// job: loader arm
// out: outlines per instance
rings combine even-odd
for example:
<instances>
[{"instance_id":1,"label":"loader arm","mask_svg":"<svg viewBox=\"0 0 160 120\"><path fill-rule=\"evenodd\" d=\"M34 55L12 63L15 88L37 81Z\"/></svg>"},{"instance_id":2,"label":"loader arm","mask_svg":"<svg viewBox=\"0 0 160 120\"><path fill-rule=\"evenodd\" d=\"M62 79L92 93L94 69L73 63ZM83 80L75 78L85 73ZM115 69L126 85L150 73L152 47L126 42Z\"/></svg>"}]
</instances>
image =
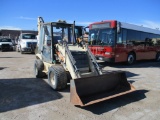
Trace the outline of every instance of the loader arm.
<instances>
[{"instance_id":1,"label":"loader arm","mask_svg":"<svg viewBox=\"0 0 160 120\"><path fill-rule=\"evenodd\" d=\"M92 62L96 69L100 76L101 74L102 76L102 72L98 64L94 55L93 55L88 47L87 43L86 45L85 45L89 55L91 58Z\"/></svg>"},{"instance_id":2,"label":"loader arm","mask_svg":"<svg viewBox=\"0 0 160 120\"><path fill-rule=\"evenodd\" d=\"M77 78L80 78L81 77L78 69L76 65L76 62L71 53L69 49L68 48L67 44L65 42L64 48L65 46L65 55L68 56L69 60L70 61L72 66L74 69L75 75L76 73ZM70 72L71 72L71 71L70 70Z\"/></svg>"}]
</instances>

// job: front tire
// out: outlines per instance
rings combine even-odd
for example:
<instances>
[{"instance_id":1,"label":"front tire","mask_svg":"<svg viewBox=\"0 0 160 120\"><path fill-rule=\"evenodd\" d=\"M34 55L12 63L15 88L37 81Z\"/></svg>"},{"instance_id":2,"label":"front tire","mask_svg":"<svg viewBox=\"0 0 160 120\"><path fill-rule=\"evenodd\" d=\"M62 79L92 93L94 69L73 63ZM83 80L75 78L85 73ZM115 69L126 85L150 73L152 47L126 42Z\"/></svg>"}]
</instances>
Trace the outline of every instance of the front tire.
<instances>
[{"instance_id":1,"label":"front tire","mask_svg":"<svg viewBox=\"0 0 160 120\"><path fill-rule=\"evenodd\" d=\"M127 64L130 65L134 64L135 63L135 59L136 59L134 54L133 53L129 53L127 59Z\"/></svg>"},{"instance_id":2,"label":"front tire","mask_svg":"<svg viewBox=\"0 0 160 120\"><path fill-rule=\"evenodd\" d=\"M55 90L61 90L65 88L66 88L67 82L67 77L66 72L62 66L53 66L49 68L48 75L48 80L51 87Z\"/></svg>"}]
</instances>

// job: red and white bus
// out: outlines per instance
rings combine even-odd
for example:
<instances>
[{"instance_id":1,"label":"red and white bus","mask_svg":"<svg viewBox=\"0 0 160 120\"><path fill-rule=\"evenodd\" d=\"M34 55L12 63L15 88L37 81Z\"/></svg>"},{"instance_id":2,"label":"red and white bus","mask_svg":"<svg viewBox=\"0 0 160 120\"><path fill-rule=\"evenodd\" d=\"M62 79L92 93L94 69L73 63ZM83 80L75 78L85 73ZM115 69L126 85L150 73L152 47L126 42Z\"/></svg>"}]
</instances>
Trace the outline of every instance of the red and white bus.
<instances>
[{"instance_id":1,"label":"red and white bus","mask_svg":"<svg viewBox=\"0 0 160 120\"><path fill-rule=\"evenodd\" d=\"M89 47L91 51L95 56L97 59L110 62L127 62L128 64L132 64L137 60L142 60L155 59L156 61L160 61L160 31L156 29L147 28L142 26L139 26L127 23L121 22L114 20L110 20L112 21L103 21L94 23L89 25L89 36L88 41Z\"/></svg>"}]
</instances>

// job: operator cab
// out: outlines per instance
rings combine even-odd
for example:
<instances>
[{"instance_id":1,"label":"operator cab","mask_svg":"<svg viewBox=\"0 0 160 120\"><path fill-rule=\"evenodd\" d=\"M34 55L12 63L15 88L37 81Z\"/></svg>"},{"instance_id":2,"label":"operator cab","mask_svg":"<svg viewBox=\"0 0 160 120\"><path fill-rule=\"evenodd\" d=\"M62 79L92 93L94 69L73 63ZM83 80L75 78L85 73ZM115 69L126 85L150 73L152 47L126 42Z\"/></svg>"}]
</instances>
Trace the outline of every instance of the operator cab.
<instances>
[{"instance_id":1,"label":"operator cab","mask_svg":"<svg viewBox=\"0 0 160 120\"><path fill-rule=\"evenodd\" d=\"M38 53L42 53L42 55L44 59L44 61L52 63L54 63L56 59L56 55L55 46L57 43L66 42L67 42L68 46L70 44L76 44L78 39L80 39L82 35L82 31L83 27L81 26L74 26L75 29L73 33L73 24L69 24L64 21L61 20L57 22L45 23L41 23L41 27L40 29L41 35L40 33L39 39L44 39L38 42L40 42L38 48ZM74 38L70 36L72 36L72 34L74 34Z\"/></svg>"}]
</instances>

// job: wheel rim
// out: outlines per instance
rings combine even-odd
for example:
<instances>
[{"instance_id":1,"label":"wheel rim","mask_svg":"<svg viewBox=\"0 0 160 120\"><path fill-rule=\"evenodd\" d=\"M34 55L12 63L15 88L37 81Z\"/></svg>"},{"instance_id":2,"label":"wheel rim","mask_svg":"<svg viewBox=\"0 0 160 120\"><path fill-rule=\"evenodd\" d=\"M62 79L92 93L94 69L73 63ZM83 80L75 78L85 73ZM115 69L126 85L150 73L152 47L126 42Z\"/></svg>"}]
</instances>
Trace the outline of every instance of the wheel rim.
<instances>
[{"instance_id":1,"label":"wheel rim","mask_svg":"<svg viewBox=\"0 0 160 120\"><path fill-rule=\"evenodd\" d=\"M133 55L129 55L128 58L128 63L131 64L134 62L134 56Z\"/></svg>"},{"instance_id":2,"label":"wheel rim","mask_svg":"<svg viewBox=\"0 0 160 120\"><path fill-rule=\"evenodd\" d=\"M50 76L50 81L53 86L55 85L55 77L53 73L51 71Z\"/></svg>"}]
</instances>

